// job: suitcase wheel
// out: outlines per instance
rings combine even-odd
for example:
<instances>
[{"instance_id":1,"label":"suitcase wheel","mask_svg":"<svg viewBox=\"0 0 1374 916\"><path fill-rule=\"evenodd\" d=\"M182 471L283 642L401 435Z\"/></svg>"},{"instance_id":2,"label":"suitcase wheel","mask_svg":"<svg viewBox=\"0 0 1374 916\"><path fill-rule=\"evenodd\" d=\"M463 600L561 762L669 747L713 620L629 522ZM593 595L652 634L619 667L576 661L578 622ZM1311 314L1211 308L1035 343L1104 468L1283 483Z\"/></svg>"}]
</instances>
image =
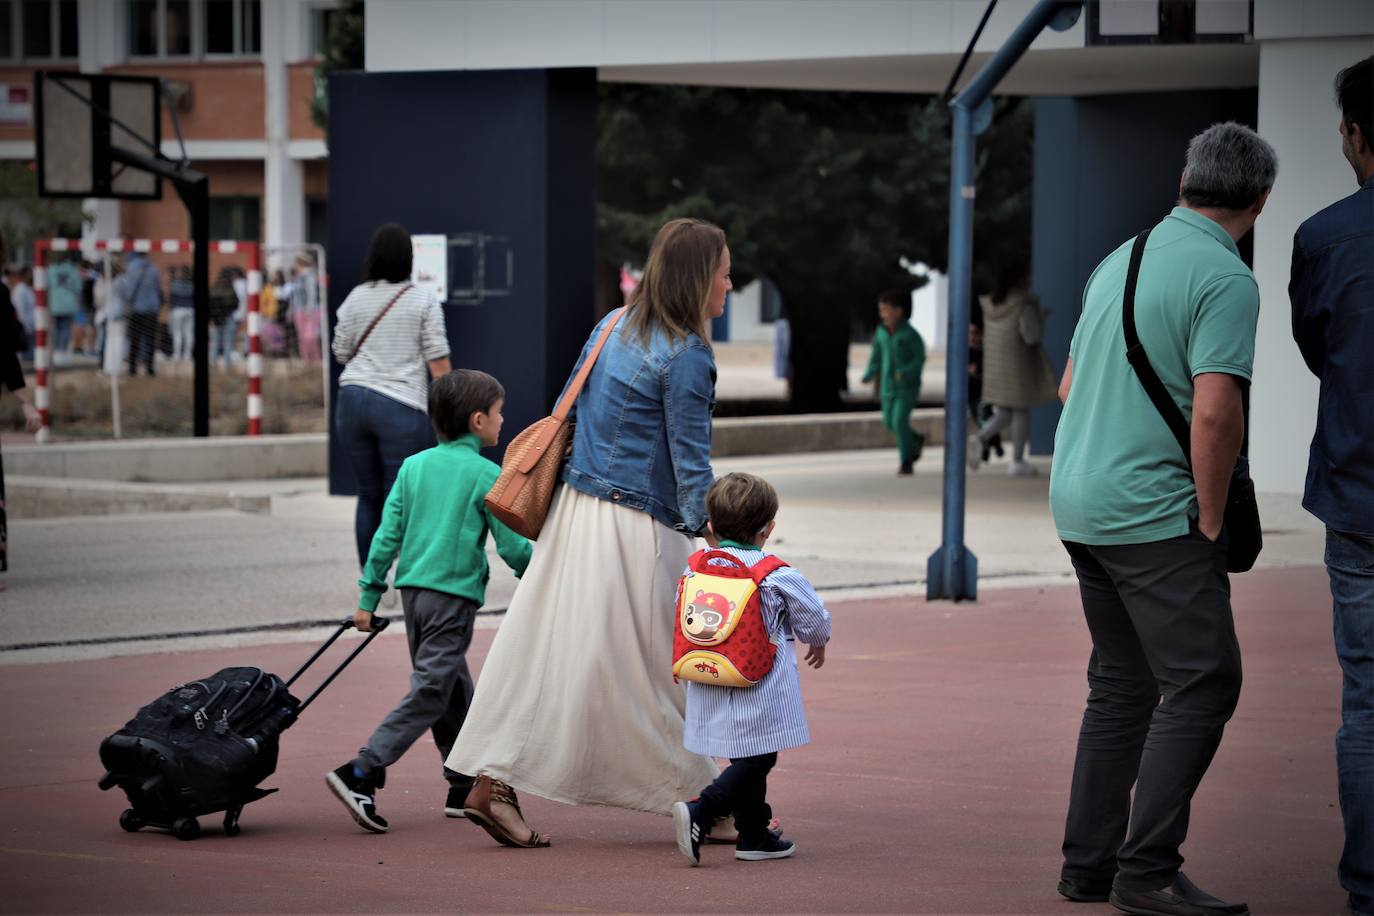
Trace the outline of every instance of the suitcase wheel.
<instances>
[{"instance_id":1,"label":"suitcase wheel","mask_svg":"<svg viewBox=\"0 0 1374 916\"><path fill-rule=\"evenodd\" d=\"M138 832L145 824L144 820L131 808L123 811L119 818L119 823L122 829L129 832Z\"/></svg>"},{"instance_id":2,"label":"suitcase wheel","mask_svg":"<svg viewBox=\"0 0 1374 916\"><path fill-rule=\"evenodd\" d=\"M198 821L192 817L180 817L173 821L171 828L173 835L180 840L190 840L194 839L200 835L200 827Z\"/></svg>"},{"instance_id":3,"label":"suitcase wheel","mask_svg":"<svg viewBox=\"0 0 1374 916\"><path fill-rule=\"evenodd\" d=\"M226 811L223 824L225 835L230 837L237 836L241 831L238 821L242 808L231 808Z\"/></svg>"}]
</instances>

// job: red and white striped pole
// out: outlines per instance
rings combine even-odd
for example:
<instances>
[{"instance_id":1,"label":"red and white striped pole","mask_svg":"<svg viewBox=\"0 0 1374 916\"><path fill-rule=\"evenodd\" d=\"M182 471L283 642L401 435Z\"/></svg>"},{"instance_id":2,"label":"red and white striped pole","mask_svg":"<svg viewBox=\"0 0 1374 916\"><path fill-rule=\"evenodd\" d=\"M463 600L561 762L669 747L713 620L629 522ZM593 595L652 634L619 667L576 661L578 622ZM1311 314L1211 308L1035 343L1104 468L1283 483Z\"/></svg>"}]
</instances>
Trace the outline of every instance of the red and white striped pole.
<instances>
[{"instance_id":1,"label":"red and white striped pole","mask_svg":"<svg viewBox=\"0 0 1374 916\"><path fill-rule=\"evenodd\" d=\"M49 387L48 373L51 362L51 352L49 342L50 314L48 301L47 266L49 241L40 239L35 242L35 263L33 281L35 297L35 381L34 404L40 416L40 426L35 437L35 442L44 443L50 438Z\"/></svg>"},{"instance_id":2,"label":"red and white striped pole","mask_svg":"<svg viewBox=\"0 0 1374 916\"><path fill-rule=\"evenodd\" d=\"M263 280L260 262L259 245L249 243L246 247L248 261L247 286L248 402L247 406L248 426L248 435L257 436L261 434L263 408L262 389L262 367L260 296Z\"/></svg>"}]
</instances>

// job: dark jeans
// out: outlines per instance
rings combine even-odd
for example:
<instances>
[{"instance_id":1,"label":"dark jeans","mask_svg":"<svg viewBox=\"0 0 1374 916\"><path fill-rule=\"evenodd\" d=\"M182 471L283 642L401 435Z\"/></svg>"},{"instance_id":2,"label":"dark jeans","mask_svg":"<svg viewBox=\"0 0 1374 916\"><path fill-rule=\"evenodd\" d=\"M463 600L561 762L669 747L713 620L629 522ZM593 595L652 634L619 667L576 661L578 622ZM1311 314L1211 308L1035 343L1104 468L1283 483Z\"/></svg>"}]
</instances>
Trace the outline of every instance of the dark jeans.
<instances>
[{"instance_id":1,"label":"dark jeans","mask_svg":"<svg viewBox=\"0 0 1374 916\"><path fill-rule=\"evenodd\" d=\"M137 366L140 362L144 364L148 375L155 375L154 360L158 328L158 317L156 313L132 313L128 320L129 343L128 348L128 362L130 375L136 375Z\"/></svg>"},{"instance_id":2,"label":"dark jeans","mask_svg":"<svg viewBox=\"0 0 1374 916\"><path fill-rule=\"evenodd\" d=\"M421 588L400 588L412 669L410 691L376 729L353 763L366 772L390 765L400 758L426 730L432 733L442 761L446 760L465 720L473 693L473 683L465 655L471 641L478 604L457 596ZM454 787L470 788L473 778L444 768L443 775Z\"/></svg>"},{"instance_id":3,"label":"dark jeans","mask_svg":"<svg viewBox=\"0 0 1374 916\"><path fill-rule=\"evenodd\" d=\"M1189 534L1159 542L1135 545L1091 546L1066 542L1080 585L1083 608L1093 644L1087 672L1090 691L1080 730L1065 832L1063 878L1079 880L1116 880L1126 889L1153 890L1170 885L1182 862L1179 849L1187 834L1191 800L1214 755L1240 694L1241 660L1232 617L1224 544L1210 542L1194 528Z\"/></svg>"},{"instance_id":4,"label":"dark jeans","mask_svg":"<svg viewBox=\"0 0 1374 916\"><path fill-rule=\"evenodd\" d=\"M1358 914L1374 913L1374 538L1327 529L1325 560L1331 584L1335 646L1343 674L1342 723L1337 733L1336 750L1340 802L1345 828L1345 844L1338 870L1339 881L1348 893L1351 910Z\"/></svg>"},{"instance_id":5,"label":"dark jeans","mask_svg":"<svg viewBox=\"0 0 1374 916\"><path fill-rule=\"evenodd\" d=\"M754 845L763 839L772 816L771 807L766 803L767 776L777 761L777 753L730 759L732 764L720 774L715 781L701 792L697 816L705 823L710 824L716 819L733 813L741 845Z\"/></svg>"},{"instance_id":6,"label":"dark jeans","mask_svg":"<svg viewBox=\"0 0 1374 916\"><path fill-rule=\"evenodd\" d=\"M52 316L52 324L51 347L52 352L66 352L70 347L75 315L62 315L60 316Z\"/></svg>"},{"instance_id":7,"label":"dark jeans","mask_svg":"<svg viewBox=\"0 0 1374 916\"><path fill-rule=\"evenodd\" d=\"M411 455L435 445L436 439L426 414L370 389L348 384L339 388L335 406L336 431L349 457L357 485L358 499L355 515L355 539L360 566L365 564L373 537L380 523L383 507L403 461Z\"/></svg>"}]
</instances>

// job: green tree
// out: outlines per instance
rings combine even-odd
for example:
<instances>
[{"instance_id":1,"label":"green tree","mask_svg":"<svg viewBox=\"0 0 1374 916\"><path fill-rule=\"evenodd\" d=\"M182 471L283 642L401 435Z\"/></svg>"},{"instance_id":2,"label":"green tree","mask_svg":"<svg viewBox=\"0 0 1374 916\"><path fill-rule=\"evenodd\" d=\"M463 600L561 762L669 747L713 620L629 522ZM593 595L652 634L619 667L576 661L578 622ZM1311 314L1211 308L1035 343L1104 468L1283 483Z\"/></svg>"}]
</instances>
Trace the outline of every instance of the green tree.
<instances>
[{"instance_id":1,"label":"green tree","mask_svg":"<svg viewBox=\"0 0 1374 916\"><path fill-rule=\"evenodd\" d=\"M365 13L363 0L349 0L336 10L332 18L320 61L316 68L314 80L315 91L311 111L314 123L328 134L328 76L335 71L362 70L365 65Z\"/></svg>"},{"instance_id":2,"label":"green tree","mask_svg":"<svg viewBox=\"0 0 1374 916\"><path fill-rule=\"evenodd\" d=\"M793 330L794 408L801 410L834 408L843 385L848 343L854 330L874 326L874 300L881 289L915 283L899 262L902 257L944 269L947 258L949 122L944 105L930 96L836 92L828 93L603 83L598 134L598 239L602 259L640 264L655 231L667 219L691 214L720 224L729 236L737 286L761 274L775 281L783 295ZM1025 257L1028 250L1031 164L1029 107L1004 99L996 104L993 126L980 140L976 234L977 280L984 284L1002 260Z\"/></svg>"},{"instance_id":3,"label":"green tree","mask_svg":"<svg viewBox=\"0 0 1374 916\"><path fill-rule=\"evenodd\" d=\"M84 218L80 200L68 198L40 198L37 194L36 175L30 162L24 161L0 161L0 231L3 235L6 249L5 259L9 261L31 261L33 242L39 238L79 235Z\"/></svg>"}]
</instances>

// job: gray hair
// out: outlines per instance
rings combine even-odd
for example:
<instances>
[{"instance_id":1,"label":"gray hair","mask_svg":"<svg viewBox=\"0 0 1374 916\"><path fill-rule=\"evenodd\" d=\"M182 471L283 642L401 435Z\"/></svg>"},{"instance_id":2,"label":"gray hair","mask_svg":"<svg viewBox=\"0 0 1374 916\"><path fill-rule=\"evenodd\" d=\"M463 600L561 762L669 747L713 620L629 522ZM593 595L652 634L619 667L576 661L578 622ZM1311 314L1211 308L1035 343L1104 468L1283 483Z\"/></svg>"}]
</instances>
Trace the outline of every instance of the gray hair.
<instances>
[{"instance_id":1,"label":"gray hair","mask_svg":"<svg viewBox=\"0 0 1374 916\"><path fill-rule=\"evenodd\" d=\"M1272 187L1277 173L1278 158L1272 146L1248 126L1233 121L1215 124L1193 137L1188 146L1181 193L1184 201L1192 206L1242 210L1254 204L1264 192Z\"/></svg>"}]
</instances>

